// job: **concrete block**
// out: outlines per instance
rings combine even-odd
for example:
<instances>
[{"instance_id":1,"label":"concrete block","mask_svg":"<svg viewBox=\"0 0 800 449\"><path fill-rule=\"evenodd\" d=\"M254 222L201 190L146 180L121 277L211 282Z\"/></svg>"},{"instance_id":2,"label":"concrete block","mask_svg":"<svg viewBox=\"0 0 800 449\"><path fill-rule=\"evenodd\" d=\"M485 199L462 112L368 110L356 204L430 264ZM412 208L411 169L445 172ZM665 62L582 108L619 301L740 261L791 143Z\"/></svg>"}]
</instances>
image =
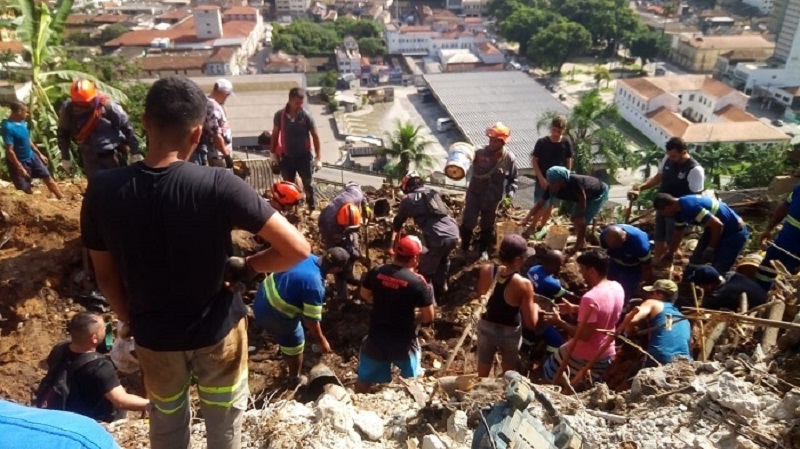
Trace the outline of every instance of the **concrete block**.
<instances>
[{"instance_id":1,"label":"concrete block","mask_svg":"<svg viewBox=\"0 0 800 449\"><path fill-rule=\"evenodd\" d=\"M468 418L465 412L461 410L457 410L448 418L447 425L447 431L450 438L459 443L464 443L471 439L471 432L468 426Z\"/></svg>"},{"instance_id":2,"label":"concrete block","mask_svg":"<svg viewBox=\"0 0 800 449\"><path fill-rule=\"evenodd\" d=\"M425 435L423 439L422 445L422 449L448 449L445 445L437 436L433 435Z\"/></svg>"},{"instance_id":3,"label":"concrete block","mask_svg":"<svg viewBox=\"0 0 800 449\"><path fill-rule=\"evenodd\" d=\"M373 411L358 411L352 415L355 427L358 430L370 441L380 441L383 436L385 428L383 420Z\"/></svg>"}]
</instances>

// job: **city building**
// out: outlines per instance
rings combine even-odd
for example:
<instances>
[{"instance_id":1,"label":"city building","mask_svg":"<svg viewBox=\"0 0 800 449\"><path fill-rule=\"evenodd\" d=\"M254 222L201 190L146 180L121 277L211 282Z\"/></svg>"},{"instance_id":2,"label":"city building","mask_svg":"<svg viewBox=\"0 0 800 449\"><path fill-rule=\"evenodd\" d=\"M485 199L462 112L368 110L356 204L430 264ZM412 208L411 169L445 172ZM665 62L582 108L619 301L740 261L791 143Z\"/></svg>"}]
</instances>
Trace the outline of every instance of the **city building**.
<instances>
[{"instance_id":1,"label":"city building","mask_svg":"<svg viewBox=\"0 0 800 449\"><path fill-rule=\"evenodd\" d=\"M743 0L743 3L758 9L759 13L763 15L767 15L771 13L773 9L774 4L773 0Z\"/></svg>"},{"instance_id":2,"label":"city building","mask_svg":"<svg viewBox=\"0 0 800 449\"><path fill-rule=\"evenodd\" d=\"M671 53L671 58L673 62L689 71L699 73L712 73L717 63L718 58L723 54L735 50L746 50L759 57L768 58L775 49L775 44L759 34L747 34L728 36L699 36L686 34L679 37Z\"/></svg>"},{"instance_id":3,"label":"city building","mask_svg":"<svg viewBox=\"0 0 800 449\"><path fill-rule=\"evenodd\" d=\"M148 52L135 60L145 76L158 78L175 75L194 76L231 76L240 74L239 66L236 61L236 48L225 47L214 50L200 50L185 52Z\"/></svg>"},{"instance_id":4,"label":"city building","mask_svg":"<svg viewBox=\"0 0 800 449\"><path fill-rule=\"evenodd\" d=\"M468 17L479 17L488 14L488 0L462 0L462 5L461 9L462 13Z\"/></svg>"},{"instance_id":5,"label":"city building","mask_svg":"<svg viewBox=\"0 0 800 449\"><path fill-rule=\"evenodd\" d=\"M760 120L746 111L748 97L720 81L703 75L672 76L619 79L616 86L614 102L621 116L657 145L663 147L670 137L681 137L693 148L698 149L715 142L735 144L741 142L759 146L790 142L790 136Z\"/></svg>"},{"instance_id":6,"label":"city building","mask_svg":"<svg viewBox=\"0 0 800 449\"><path fill-rule=\"evenodd\" d=\"M481 32L461 31L457 29L442 32L434 29L430 26L400 26L393 23L385 26L385 39L388 54L411 54L434 55L441 49L467 49L472 50L484 43L492 41L486 34Z\"/></svg>"},{"instance_id":7,"label":"city building","mask_svg":"<svg viewBox=\"0 0 800 449\"><path fill-rule=\"evenodd\" d=\"M290 55L280 51L270 54L263 69L265 73L303 73L307 71L308 67L306 58L302 55Z\"/></svg>"},{"instance_id":8,"label":"city building","mask_svg":"<svg viewBox=\"0 0 800 449\"><path fill-rule=\"evenodd\" d=\"M505 55L494 44L487 42L486 43L479 44L475 50L476 55L478 56L483 64L505 64Z\"/></svg>"},{"instance_id":9,"label":"city building","mask_svg":"<svg viewBox=\"0 0 800 449\"><path fill-rule=\"evenodd\" d=\"M343 45L335 49L335 53L337 68L341 75L348 74L354 74L357 79L361 74L361 55L359 51L358 42L351 36L346 36L343 41Z\"/></svg>"},{"instance_id":10,"label":"city building","mask_svg":"<svg viewBox=\"0 0 800 449\"><path fill-rule=\"evenodd\" d=\"M276 11L278 15L286 15L294 17L300 17L305 15L311 4L311 0L275 0Z\"/></svg>"}]
</instances>

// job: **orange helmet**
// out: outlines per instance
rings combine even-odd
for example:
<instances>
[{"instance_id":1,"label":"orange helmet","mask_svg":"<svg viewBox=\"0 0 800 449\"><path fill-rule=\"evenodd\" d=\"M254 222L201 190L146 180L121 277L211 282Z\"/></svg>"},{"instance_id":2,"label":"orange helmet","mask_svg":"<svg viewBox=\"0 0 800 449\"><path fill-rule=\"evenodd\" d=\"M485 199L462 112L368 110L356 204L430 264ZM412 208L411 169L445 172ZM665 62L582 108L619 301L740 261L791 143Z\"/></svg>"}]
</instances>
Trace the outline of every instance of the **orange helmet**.
<instances>
[{"instance_id":1,"label":"orange helmet","mask_svg":"<svg viewBox=\"0 0 800 449\"><path fill-rule=\"evenodd\" d=\"M272 196L280 205L288 207L294 206L301 200L303 193L296 184L286 181L280 181L274 183L271 188Z\"/></svg>"},{"instance_id":2,"label":"orange helmet","mask_svg":"<svg viewBox=\"0 0 800 449\"><path fill-rule=\"evenodd\" d=\"M97 97L98 93L95 83L87 79L81 78L73 81L70 92L70 95L73 102L81 104L87 104L93 101Z\"/></svg>"},{"instance_id":3,"label":"orange helmet","mask_svg":"<svg viewBox=\"0 0 800 449\"><path fill-rule=\"evenodd\" d=\"M501 122L498 122L492 126L487 128L486 135L491 138L497 138L503 141L504 143L508 141L511 133L510 128Z\"/></svg>"},{"instance_id":4,"label":"orange helmet","mask_svg":"<svg viewBox=\"0 0 800 449\"><path fill-rule=\"evenodd\" d=\"M422 180L420 174L414 170L407 173L401 180L401 190L407 194L415 188L420 185Z\"/></svg>"},{"instance_id":5,"label":"orange helmet","mask_svg":"<svg viewBox=\"0 0 800 449\"><path fill-rule=\"evenodd\" d=\"M351 203L345 203L339 210L337 214L337 223L341 226L347 229L357 229L361 224L362 219L361 214L361 209L358 205Z\"/></svg>"}]
</instances>

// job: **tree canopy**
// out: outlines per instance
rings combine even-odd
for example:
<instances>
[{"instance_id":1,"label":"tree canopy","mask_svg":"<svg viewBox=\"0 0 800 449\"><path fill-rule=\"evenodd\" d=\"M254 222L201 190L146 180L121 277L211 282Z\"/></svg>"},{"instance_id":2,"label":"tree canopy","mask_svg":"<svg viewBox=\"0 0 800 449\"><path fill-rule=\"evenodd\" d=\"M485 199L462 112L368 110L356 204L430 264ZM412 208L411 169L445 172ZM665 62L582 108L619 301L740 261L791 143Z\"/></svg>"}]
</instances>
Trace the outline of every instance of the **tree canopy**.
<instances>
[{"instance_id":1,"label":"tree canopy","mask_svg":"<svg viewBox=\"0 0 800 449\"><path fill-rule=\"evenodd\" d=\"M641 58L643 63L654 60L659 56L668 54L670 48L669 39L664 36L661 33L651 32L638 35L630 42L629 47L630 55L636 58Z\"/></svg>"},{"instance_id":2,"label":"tree canopy","mask_svg":"<svg viewBox=\"0 0 800 449\"><path fill-rule=\"evenodd\" d=\"M562 20L548 25L533 35L528 42L526 55L530 59L546 67L551 67L559 74L563 65L568 59L584 52L591 47L591 36L587 30L579 24Z\"/></svg>"},{"instance_id":3,"label":"tree canopy","mask_svg":"<svg viewBox=\"0 0 800 449\"><path fill-rule=\"evenodd\" d=\"M359 44L364 40L370 56L383 55L385 51L380 24L372 20L342 17L333 22L318 23L306 20L298 20L285 27L277 26L273 27L273 47L277 50L292 54L312 55L317 54L328 54L341 45L345 36L351 36L359 40Z\"/></svg>"}]
</instances>

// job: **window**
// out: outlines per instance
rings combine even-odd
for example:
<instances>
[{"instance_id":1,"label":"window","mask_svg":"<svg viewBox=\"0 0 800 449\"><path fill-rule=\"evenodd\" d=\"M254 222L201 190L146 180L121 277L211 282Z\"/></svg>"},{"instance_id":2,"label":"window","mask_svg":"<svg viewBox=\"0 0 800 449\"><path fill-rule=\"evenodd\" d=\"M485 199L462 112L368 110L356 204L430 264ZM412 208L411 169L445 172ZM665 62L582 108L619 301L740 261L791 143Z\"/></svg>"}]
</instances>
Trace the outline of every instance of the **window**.
<instances>
[{"instance_id":1,"label":"window","mask_svg":"<svg viewBox=\"0 0 800 449\"><path fill-rule=\"evenodd\" d=\"M694 94L690 94L689 101L691 101L689 102L694 101L695 96Z\"/></svg>"}]
</instances>

